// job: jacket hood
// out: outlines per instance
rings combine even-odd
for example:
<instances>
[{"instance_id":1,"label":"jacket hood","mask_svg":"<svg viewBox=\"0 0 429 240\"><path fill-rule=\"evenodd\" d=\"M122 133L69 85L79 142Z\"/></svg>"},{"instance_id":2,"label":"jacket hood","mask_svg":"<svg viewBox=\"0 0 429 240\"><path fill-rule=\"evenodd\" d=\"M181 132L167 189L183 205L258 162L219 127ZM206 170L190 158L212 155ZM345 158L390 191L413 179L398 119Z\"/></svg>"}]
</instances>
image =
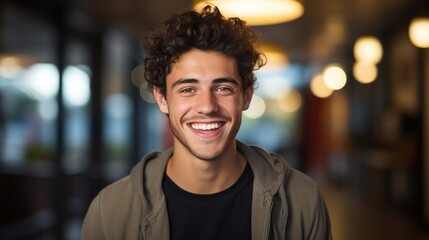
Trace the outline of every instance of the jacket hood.
<instances>
[{"instance_id":1,"label":"jacket hood","mask_svg":"<svg viewBox=\"0 0 429 240\"><path fill-rule=\"evenodd\" d=\"M173 147L161 152L153 152L146 155L143 158L132 170L130 175L134 187L142 199L143 203L143 212L147 216L143 216L143 218L151 217L152 213L157 212L153 210L165 207L160 204L165 202L162 187L162 181L167 163L173 152ZM267 152L259 147L251 146L237 140L237 147L249 163L254 173L254 185L262 194L268 194L271 198L285 182L290 172L290 168L287 162L279 156Z\"/></svg>"},{"instance_id":2,"label":"jacket hood","mask_svg":"<svg viewBox=\"0 0 429 240\"><path fill-rule=\"evenodd\" d=\"M152 152L144 156L142 160L132 169L130 174L132 183L136 191L142 199L143 203L143 212L148 213L157 208L157 204L163 202L164 196L162 188L162 181L167 163L173 152L172 147L162 152Z\"/></svg>"},{"instance_id":3,"label":"jacket hood","mask_svg":"<svg viewBox=\"0 0 429 240\"><path fill-rule=\"evenodd\" d=\"M289 175L290 169L289 165L285 159L275 154L269 153L261 148L254 146L250 146L243 143L237 140L237 145L238 149L244 156L246 158L252 169L255 177L254 186L258 187L261 192L267 193L272 197L278 190L286 181Z\"/></svg>"}]
</instances>

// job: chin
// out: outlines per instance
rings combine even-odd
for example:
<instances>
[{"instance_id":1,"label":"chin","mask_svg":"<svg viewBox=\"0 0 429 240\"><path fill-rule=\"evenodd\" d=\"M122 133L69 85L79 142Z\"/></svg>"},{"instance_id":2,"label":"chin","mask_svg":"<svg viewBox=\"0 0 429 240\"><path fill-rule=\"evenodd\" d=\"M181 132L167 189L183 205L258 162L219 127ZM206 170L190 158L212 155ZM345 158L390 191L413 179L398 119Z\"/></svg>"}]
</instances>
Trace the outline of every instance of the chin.
<instances>
[{"instance_id":1,"label":"chin","mask_svg":"<svg viewBox=\"0 0 429 240\"><path fill-rule=\"evenodd\" d=\"M205 151L201 151L195 152L197 151L192 151L192 154L199 159L209 161L215 160L219 158L222 154L223 153L209 153Z\"/></svg>"},{"instance_id":2,"label":"chin","mask_svg":"<svg viewBox=\"0 0 429 240\"><path fill-rule=\"evenodd\" d=\"M196 149L189 149L194 156L202 160L212 161L217 159L223 155L225 151L225 148L217 149L213 149L213 147L207 146L207 147Z\"/></svg>"}]
</instances>

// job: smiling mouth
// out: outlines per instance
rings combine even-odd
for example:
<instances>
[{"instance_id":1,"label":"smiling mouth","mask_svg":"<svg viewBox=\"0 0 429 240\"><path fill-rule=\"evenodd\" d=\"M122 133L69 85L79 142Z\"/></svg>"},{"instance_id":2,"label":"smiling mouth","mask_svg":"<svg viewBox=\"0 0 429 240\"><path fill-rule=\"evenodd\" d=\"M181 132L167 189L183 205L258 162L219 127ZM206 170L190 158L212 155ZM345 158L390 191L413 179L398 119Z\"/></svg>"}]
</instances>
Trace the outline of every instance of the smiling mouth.
<instances>
[{"instance_id":1,"label":"smiling mouth","mask_svg":"<svg viewBox=\"0 0 429 240\"><path fill-rule=\"evenodd\" d=\"M223 124L222 124L218 122L214 123L194 123L190 124L191 128L197 130L207 131L219 129Z\"/></svg>"}]
</instances>

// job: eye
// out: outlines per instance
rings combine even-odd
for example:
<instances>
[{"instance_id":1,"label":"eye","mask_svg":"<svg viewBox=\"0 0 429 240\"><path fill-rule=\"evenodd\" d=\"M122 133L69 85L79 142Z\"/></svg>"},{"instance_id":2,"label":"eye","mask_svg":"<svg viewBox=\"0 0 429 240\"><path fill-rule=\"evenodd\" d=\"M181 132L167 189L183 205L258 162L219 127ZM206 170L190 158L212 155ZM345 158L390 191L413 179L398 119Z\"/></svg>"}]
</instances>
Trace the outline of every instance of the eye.
<instances>
[{"instance_id":1,"label":"eye","mask_svg":"<svg viewBox=\"0 0 429 240\"><path fill-rule=\"evenodd\" d=\"M220 95L225 96L233 95L235 92L235 88L228 86L220 86L216 88L215 87L215 92Z\"/></svg>"},{"instance_id":2,"label":"eye","mask_svg":"<svg viewBox=\"0 0 429 240\"><path fill-rule=\"evenodd\" d=\"M223 86L221 86L215 89L217 90L215 91L220 92L224 92L226 93L233 92L233 89L229 87Z\"/></svg>"},{"instance_id":3,"label":"eye","mask_svg":"<svg viewBox=\"0 0 429 240\"><path fill-rule=\"evenodd\" d=\"M180 93L185 94L190 94L195 92L195 89L191 88L187 87L189 88L184 88L179 91Z\"/></svg>"}]
</instances>

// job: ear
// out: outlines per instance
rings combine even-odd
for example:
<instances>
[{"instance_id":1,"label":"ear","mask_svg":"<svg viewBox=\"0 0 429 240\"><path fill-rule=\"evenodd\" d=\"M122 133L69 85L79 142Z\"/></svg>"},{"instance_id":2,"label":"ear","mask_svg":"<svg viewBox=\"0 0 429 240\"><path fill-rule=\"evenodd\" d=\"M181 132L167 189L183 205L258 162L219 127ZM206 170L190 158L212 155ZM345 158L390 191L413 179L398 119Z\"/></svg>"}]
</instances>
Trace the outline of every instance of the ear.
<instances>
[{"instance_id":1,"label":"ear","mask_svg":"<svg viewBox=\"0 0 429 240\"><path fill-rule=\"evenodd\" d=\"M244 97L243 108L242 110L244 111L248 109L250 105L252 97L254 92L254 88L253 86L249 86L248 88L244 90Z\"/></svg>"},{"instance_id":2,"label":"ear","mask_svg":"<svg viewBox=\"0 0 429 240\"><path fill-rule=\"evenodd\" d=\"M160 89L156 87L154 87L153 90L153 94L159 108L162 113L166 114L170 113L168 111L168 104L166 100L165 95L161 93Z\"/></svg>"}]
</instances>

